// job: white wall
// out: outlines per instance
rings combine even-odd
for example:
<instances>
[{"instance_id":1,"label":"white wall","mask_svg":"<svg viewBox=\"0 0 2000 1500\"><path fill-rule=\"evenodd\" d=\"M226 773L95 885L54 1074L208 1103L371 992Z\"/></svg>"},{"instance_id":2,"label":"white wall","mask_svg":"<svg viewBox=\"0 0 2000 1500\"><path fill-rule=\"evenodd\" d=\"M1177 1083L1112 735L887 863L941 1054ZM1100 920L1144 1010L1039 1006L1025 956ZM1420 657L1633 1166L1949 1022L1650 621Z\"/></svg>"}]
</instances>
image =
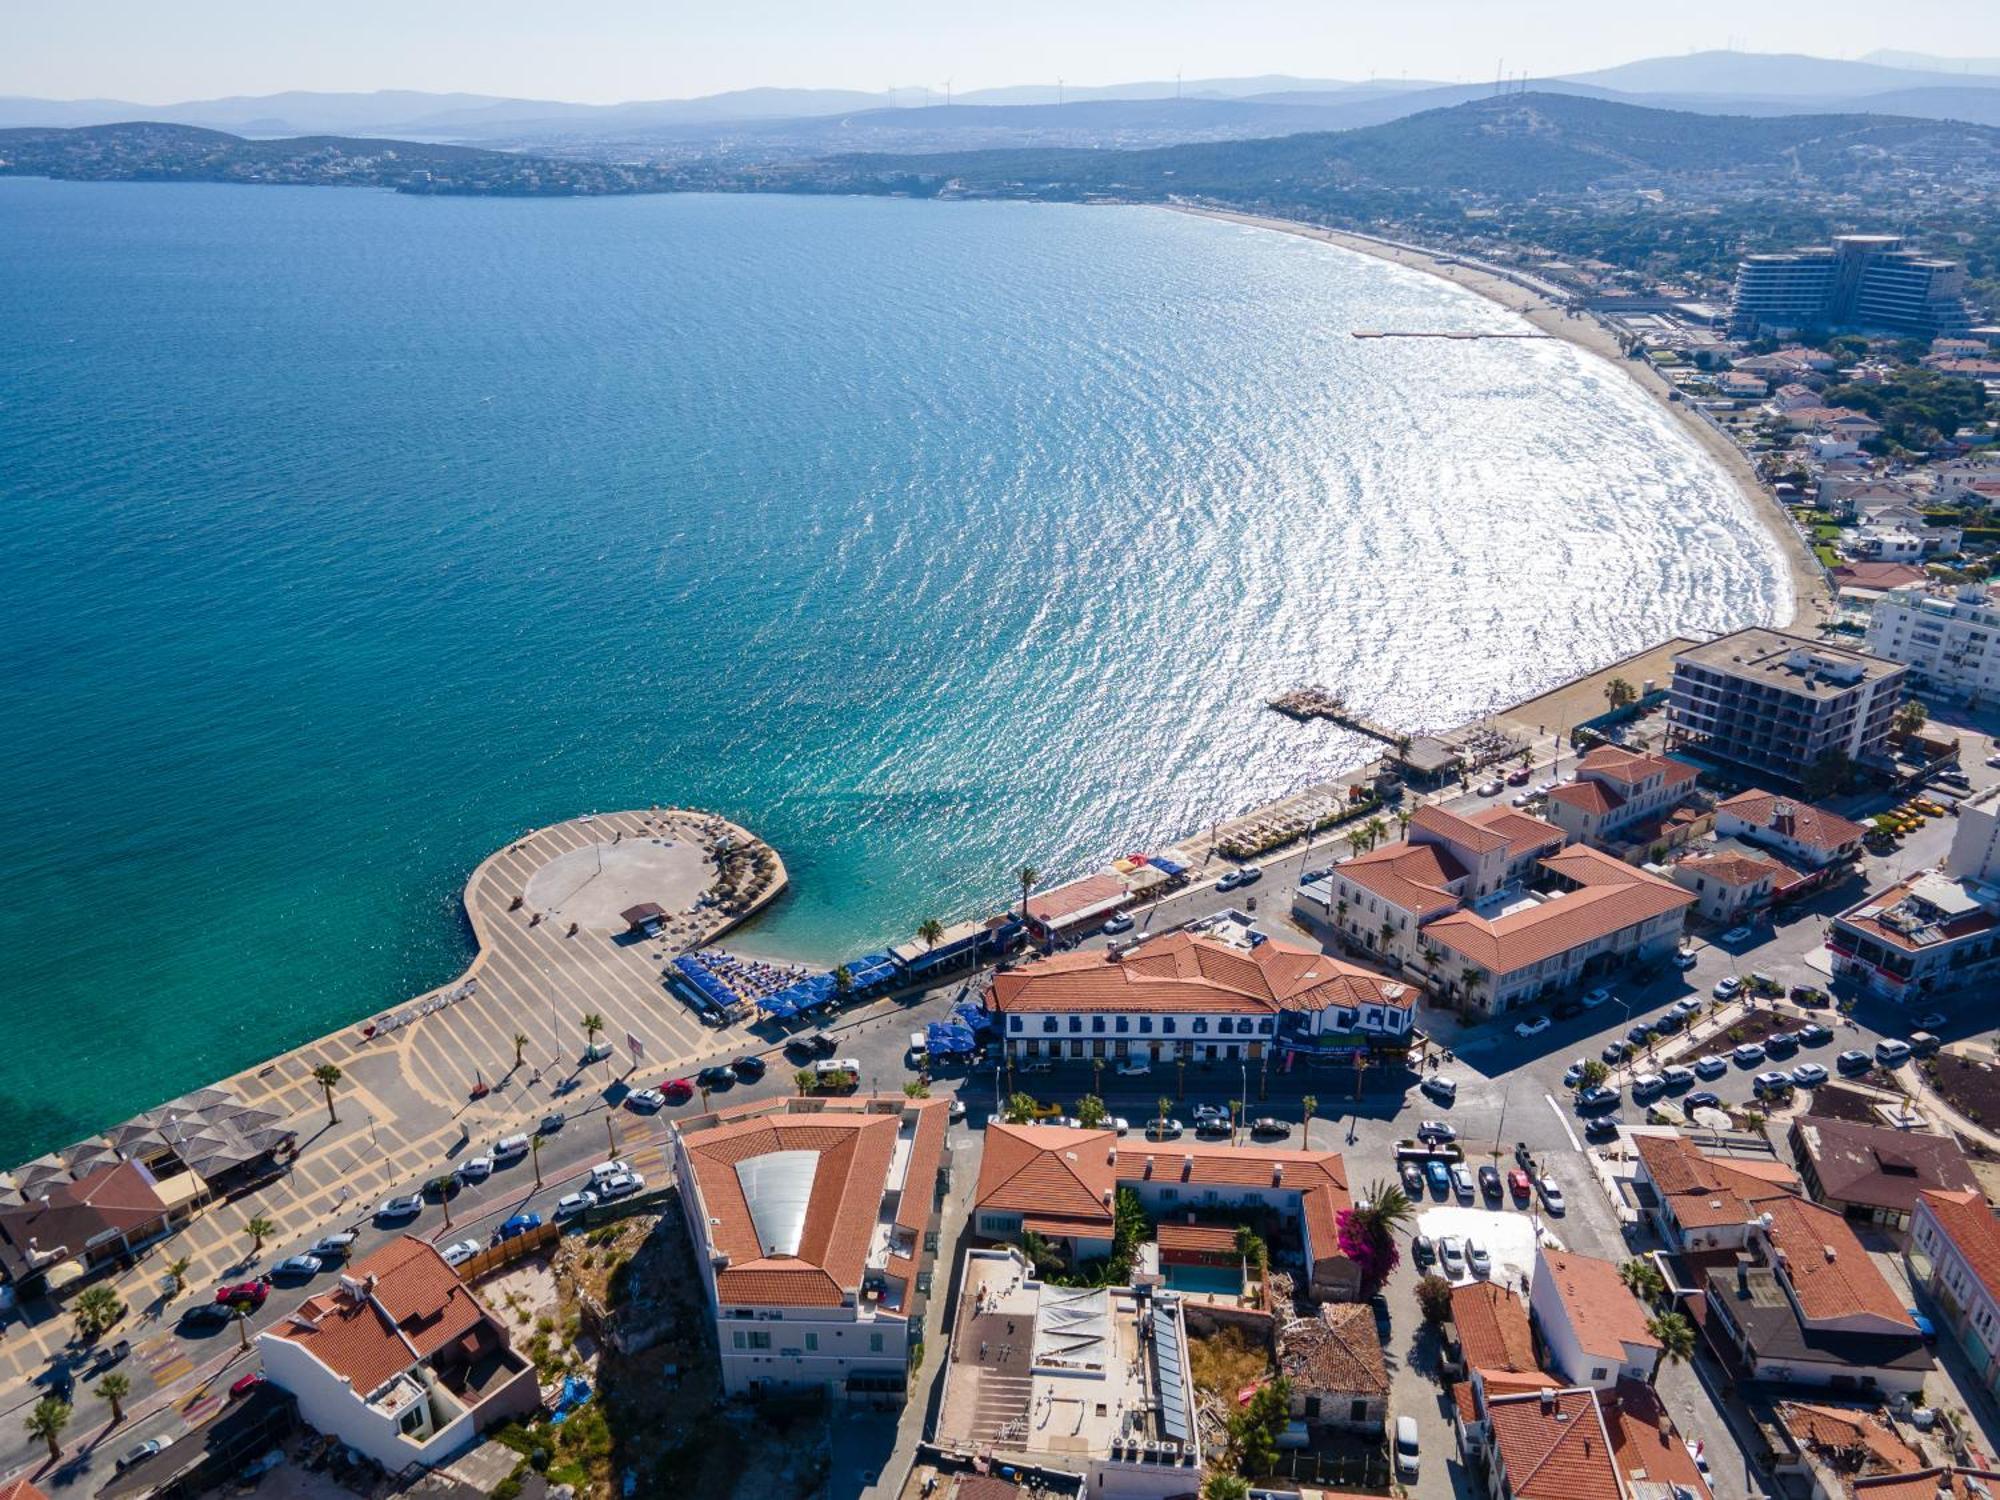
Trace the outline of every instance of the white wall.
<instances>
[{"instance_id":1,"label":"white wall","mask_svg":"<svg viewBox=\"0 0 2000 1500\"><path fill-rule=\"evenodd\" d=\"M750 1318L717 1316L716 1325L725 1394L743 1394L760 1381L767 1386L840 1385L852 1370L892 1372L908 1368L908 1320L896 1315L858 1319L854 1308L727 1309L753 1312Z\"/></svg>"},{"instance_id":2,"label":"white wall","mask_svg":"<svg viewBox=\"0 0 2000 1500\"><path fill-rule=\"evenodd\" d=\"M474 1412L466 1411L421 1443L403 1438L392 1417L368 1405L345 1380L295 1341L265 1332L257 1338L266 1377L297 1399L302 1420L320 1431L333 1435L382 1464L392 1475L414 1461L432 1465L443 1462L471 1443L476 1434Z\"/></svg>"}]
</instances>

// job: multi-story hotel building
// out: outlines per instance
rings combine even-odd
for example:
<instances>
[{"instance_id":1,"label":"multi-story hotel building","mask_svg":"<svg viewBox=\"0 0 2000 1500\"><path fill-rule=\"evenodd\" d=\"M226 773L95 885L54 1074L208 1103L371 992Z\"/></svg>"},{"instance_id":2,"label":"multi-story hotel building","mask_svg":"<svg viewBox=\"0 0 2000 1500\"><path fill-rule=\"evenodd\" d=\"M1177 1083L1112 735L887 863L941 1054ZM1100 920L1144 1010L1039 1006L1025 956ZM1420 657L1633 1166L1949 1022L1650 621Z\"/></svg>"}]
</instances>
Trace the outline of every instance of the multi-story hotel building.
<instances>
[{"instance_id":1,"label":"multi-story hotel building","mask_svg":"<svg viewBox=\"0 0 2000 1500\"><path fill-rule=\"evenodd\" d=\"M1747 257L1738 266L1730 329L1740 336L1766 329L1849 326L1932 337L1963 332L1972 326L1972 315L1965 302L1966 274L1962 264L1904 248L1901 237L1888 235L1837 236L1831 245Z\"/></svg>"}]
</instances>

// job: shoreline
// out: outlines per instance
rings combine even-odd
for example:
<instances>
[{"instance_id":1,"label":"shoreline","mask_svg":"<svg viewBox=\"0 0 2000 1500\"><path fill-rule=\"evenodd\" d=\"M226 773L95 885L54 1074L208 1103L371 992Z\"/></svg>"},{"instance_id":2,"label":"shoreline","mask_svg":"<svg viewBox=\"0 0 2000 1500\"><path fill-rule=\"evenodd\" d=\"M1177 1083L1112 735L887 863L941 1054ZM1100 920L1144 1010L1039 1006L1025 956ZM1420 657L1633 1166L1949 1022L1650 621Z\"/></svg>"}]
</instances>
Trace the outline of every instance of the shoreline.
<instances>
[{"instance_id":1,"label":"shoreline","mask_svg":"<svg viewBox=\"0 0 2000 1500\"><path fill-rule=\"evenodd\" d=\"M1238 211L1174 203L1169 210L1281 233L1329 244L1425 274L1470 291L1522 317L1537 330L1595 356L1618 369L1675 421L1728 475L1767 534L1775 540L1784 559L1792 604L1791 619L1774 623L1779 629L1814 629L1825 620L1831 605L1821 569L1772 493L1762 484L1744 452L1683 400L1669 399L1676 392L1649 364L1625 358L1613 334L1592 314L1570 315L1543 294L1477 264L1459 260L1448 266L1437 265L1437 253L1352 232Z\"/></svg>"}]
</instances>

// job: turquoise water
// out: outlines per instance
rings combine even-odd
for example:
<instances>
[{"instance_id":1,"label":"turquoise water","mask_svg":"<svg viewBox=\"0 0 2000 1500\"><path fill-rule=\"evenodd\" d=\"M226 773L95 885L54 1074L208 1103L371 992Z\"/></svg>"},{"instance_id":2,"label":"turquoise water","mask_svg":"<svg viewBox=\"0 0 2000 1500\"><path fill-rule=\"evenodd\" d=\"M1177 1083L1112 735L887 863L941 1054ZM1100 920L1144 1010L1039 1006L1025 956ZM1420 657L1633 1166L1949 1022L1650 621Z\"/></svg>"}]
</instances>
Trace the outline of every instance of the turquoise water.
<instances>
[{"instance_id":1,"label":"turquoise water","mask_svg":"<svg viewBox=\"0 0 2000 1500\"><path fill-rule=\"evenodd\" d=\"M769 953L826 958L1004 898L1024 857L1054 876L1148 845L1367 757L1365 742L1288 723L1258 706L1273 690L1322 679L1392 723L1439 727L1665 636L1779 616L1779 557L1725 481L1617 372L1555 343L1352 340L1351 327L1512 328L1512 316L1434 279L1289 238L1153 210L737 197L486 203L345 191L0 181L0 997L0 1160L17 1160L448 978L468 957L456 896L471 865L519 829L589 809L676 801L723 810L779 845L796 891L740 941Z\"/></svg>"}]
</instances>

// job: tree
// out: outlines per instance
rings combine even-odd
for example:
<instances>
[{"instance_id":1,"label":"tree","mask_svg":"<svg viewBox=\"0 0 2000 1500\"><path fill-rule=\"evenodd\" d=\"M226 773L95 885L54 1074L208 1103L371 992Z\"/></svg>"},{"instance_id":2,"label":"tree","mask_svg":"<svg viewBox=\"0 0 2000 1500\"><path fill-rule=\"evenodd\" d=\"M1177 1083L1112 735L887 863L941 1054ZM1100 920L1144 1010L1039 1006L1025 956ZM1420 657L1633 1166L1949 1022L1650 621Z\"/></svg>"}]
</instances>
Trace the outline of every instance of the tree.
<instances>
[{"instance_id":1,"label":"tree","mask_svg":"<svg viewBox=\"0 0 2000 1500\"><path fill-rule=\"evenodd\" d=\"M1835 747L1829 749L1807 766L1801 779L1803 789L1808 800L1819 801L1838 795L1847 787L1852 774L1852 760L1844 750Z\"/></svg>"},{"instance_id":2,"label":"tree","mask_svg":"<svg viewBox=\"0 0 2000 1500\"><path fill-rule=\"evenodd\" d=\"M810 1093L816 1082L816 1075L811 1068L801 1068L794 1073L793 1080L799 1096L804 1096Z\"/></svg>"},{"instance_id":3,"label":"tree","mask_svg":"<svg viewBox=\"0 0 2000 1500\"><path fill-rule=\"evenodd\" d=\"M1302 1097L1301 1104L1302 1119L1301 1140L1302 1149L1310 1150L1310 1126L1318 1104L1316 1096L1308 1094Z\"/></svg>"},{"instance_id":4,"label":"tree","mask_svg":"<svg viewBox=\"0 0 2000 1500\"><path fill-rule=\"evenodd\" d=\"M1361 829L1350 829L1345 836L1347 842L1353 855L1358 856L1368 848L1368 835Z\"/></svg>"},{"instance_id":5,"label":"tree","mask_svg":"<svg viewBox=\"0 0 2000 1500\"><path fill-rule=\"evenodd\" d=\"M51 1463L60 1462L62 1456L61 1437L71 1418L73 1409L70 1404L57 1397L49 1396L40 1400L25 1420L25 1430L30 1437L42 1439L47 1443Z\"/></svg>"},{"instance_id":6,"label":"tree","mask_svg":"<svg viewBox=\"0 0 2000 1500\"><path fill-rule=\"evenodd\" d=\"M1015 878L1021 889L1021 916L1025 922L1028 914L1028 904L1030 893L1040 878L1039 871L1031 864L1024 864L1017 870Z\"/></svg>"},{"instance_id":7,"label":"tree","mask_svg":"<svg viewBox=\"0 0 2000 1500\"><path fill-rule=\"evenodd\" d=\"M1414 817L1413 811L1407 807L1398 807L1394 814L1398 826L1399 836L1407 837L1408 829Z\"/></svg>"},{"instance_id":8,"label":"tree","mask_svg":"<svg viewBox=\"0 0 2000 1500\"><path fill-rule=\"evenodd\" d=\"M1041 1276L1061 1270L1063 1263L1062 1257L1048 1241L1034 1231L1024 1231L1021 1240L1020 1249L1031 1265L1035 1274Z\"/></svg>"},{"instance_id":9,"label":"tree","mask_svg":"<svg viewBox=\"0 0 2000 1500\"><path fill-rule=\"evenodd\" d=\"M1460 984L1469 1002L1475 994L1485 983L1485 974L1479 969L1469 965L1462 968L1459 978Z\"/></svg>"},{"instance_id":10,"label":"tree","mask_svg":"<svg viewBox=\"0 0 2000 1500\"><path fill-rule=\"evenodd\" d=\"M1003 1106L1003 1118L1010 1124L1026 1124L1034 1122L1038 1118L1039 1104L1033 1096L1024 1092L1016 1092L1008 1097Z\"/></svg>"},{"instance_id":11,"label":"tree","mask_svg":"<svg viewBox=\"0 0 2000 1500\"><path fill-rule=\"evenodd\" d=\"M596 1036L605 1029L605 1023L601 1015L593 1011L585 1013L579 1020L586 1033L588 1047L594 1047Z\"/></svg>"},{"instance_id":12,"label":"tree","mask_svg":"<svg viewBox=\"0 0 2000 1500\"><path fill-rule=\"evenodd\" d=\"M524 1051L529 1039L525 1033L517 1031L512 1035L511 1040L514 1050L514 1067L517 1071L523 1065Z\"/></svg>"},{"instance_id":13,"label":"tree","mask_svg":"<svg viewBox=\"0 0 2000 1500\"><path fill-rule=\"evenodd\" d=\"M1076 1117L1084 1129L1098 1129L1108 1117L1108 1111L1102 1099L1097 1094L1087 1094L1078 1100L1075 1107Z\"/></svg>"},{"instance_id":14,"label":"tree","mask_svg":"<svg viewBox=\"0 0 2000 1500\"><path fill-rule=\"evenodd\" d=\"M1416 1298L1425 1321L1435 1327L1446 1321L1451 1311L1451 1282L1433 1272L1420 1278L1415 1289Z\"/></svg>"},{"instance_id":15,"label":"tree","mask_svg":"<svg viewBox=\"0 0 2000 1500\"><path fill-rule=\"evenodd\" d=\"M1340 1249L1360 1270L1364 1301L1386 1280L1400 1258L1394 1232L1414 1216L1415 1207L1400 1186L1377 1180L1368 1187L1362 1200L1337 1215L1337 1235Z\"/></svg>"},{"instance_id":16,"label":"tree","mask_svg":"<svg viewBox=\"0 0 2000 1500\"><path fill-rule=\"evenodd\" d=\"M1634 1295L1644 1300L1653 1300L1664 1294L1666 1287L1665 1278L1652 1261L1642 1257L1633 1257L1622 1262L1619 1268L1620 1278Z\"/></svg>"},{"instance_id":17,"label":"tree","mask_svg":"<svg viewBox=\"0 0 2000 1500\"><path fill-rule=\"evenodd\" d=\"M243 1231L253 1239L253 1254L261 1252L267 1239L276 1232L277 1226L270 1218L260 1215L255 1215L244 1222Z\"/></svg>"},{"instance_id":18,"label":"tree","mask_svg":"<svg viewBox=\"0 0 2000 1500\"><path fill-rule=\"evenodd\" d=\"M1922 730L1928 720L1928 709L1922 701L1911 697L1899 706L1894 716L1893 727L1898 734L1906 737L1917 733Z\"/></svg>"},{"instance_id":19,"label":"tree","mask_svg":"<svg viewBox=\"0 0 2000 1500\"><path fill-rule=\"evenodd\" d=\"M1356 1050L1352 1059L1354 1079L1353 1101L1358 1104L1361 1096L1365 1074L1370 1065L1369 1057L1364 1051Z\"/></svg>"},{"instance_id":20,"label":"tree","mask_svg":"<svg viewBox=\"0 0 2000 1500\"><path fill-rule=\"evenodd\" d=\"M1368 846L1372 851L1387 834L1388 826L1384 819L1379 816L1371 816L1363 827L1367 837Z\"/></svg>"},{"instance_id":21,"label":"tree","mask_svg":"<svg viewBox=\"0 0 2000 1500\"><path fill-rule=\"evenodd\" d=\"M1164 1120L1170 1118L1170 1113L1173 1101L1168 1097L1163 1095L1157 1099L1157 1119Z\"/></svg>"},{"instance_id":22,"label":"tree","mask_svg":"<svg viewBox=\"0 0 2000 1500\"><path fill-rule=\"evenodd\" d=\"M540 1157L542 1149L543 1137L538 1134L530 1137L530 1152L536 1191L541 1190L543 1183L542 1172L540 1166Z\"/></svg>"},{"instance_id":23,"label":"tree","mask_svg":"<svg viewBox=\"0 0 2000 1500\"><path fill-rule=\"evenodd\" d=\"M1261 1275L1268 1267L1268 1245L1250 1226L1238 1226L1235 1235L1235 1252Z\"/></svg>"},{"instance_id":24,"label":"tree","mask_svg":"<svg viewBox=\"0 0 2000 1500\"><path fill-rule=\"evenodd\" d=\"M944 933L944 925L935 917L927 917L916 927L917 935L925 942L927 950L933 950Z\"/></svg>"},{"instance_id":25,"label":"tree","mask_svg":"<svg viewBox=\"0 0 2000 1500\"><path fill-rule=\"evenodd\" d=\"M314 1081L322 1087L329 1116L329 1124L338 1124L338 1119L333 1100L333 1089L343 1079L343 1073L340 1067L330 1062L326 1062L315 1067L311 1075Z\"/></svg>"},{"instance_id":26,"label":"tree","mask_svg":"<svg viewBox=\"0 0 2000 1500\"><path fill-rule=\"evenodd\" d=\"M844 964L833 969L832 976L836 992L842 1002L851 996L854 984L853 975L848 966Z\"/></svg>"},{"instance_id":27,"label":"tree","mask_svg":"<svg viewBox=\"0 0 2000 1500\"><path fill-rule=\"evenodd\" d=\"M930 1094L929 1083L925 1080L920 1078L906 1081L903 1085L903 1091L907 1097L914 1100L928 1098Z\"/></svg>"},{"instance_id":28,"label":"tree","mask_svg":"<svg viewBox=\"0 0 2000 1500\"><path fill-rule=\"evenodd\" d=\"M171 1296L178 1296L186 1289L188 1274L191 1268L191 1259L186 1256L181 1256L170 1262L166 1269L172 1287Z\"/></svg>"},{"instance_id":29,"label":"tree","mask_svg":"<svg viewBox=\"0 0 2000 1500\"><path fill-rule=\"evenodd\" d=\"M1585 1061L1580 1080L1582 1087L1591 1088L1601 1086L1609 1075L1609 1069L1601 1060L1593 1058Z\"/></svg>"},{"instance_id":30,"label":"tree","mask_svg":"<svg viewBox=\"0 0 2000 1500\"><path fill-rule=\"evenodd\" d=\"M85 1289L72 1301L71 1310L79 1336L87 1341L95 1338L114 1325L125 1313L126 1305L109 1285L99 1283Z\"/></svg>"},{"instance_id":31,"label":"tree","mask_svg":"<svg viewBox=\"0 0 2000 1500\"><path fill-rule=\"evenodd\" d=\"M1239 1471L1246 1476L1268 1474L1277 1457L1277 1440L1290 1421L1290 1383L1281 1377L1261 1387L1254 1393L1248 1404L1229 1418L1229 1435Z\"/></svg>"},{"instance_id":32,"label":"tree","mask_svg":"<svg viewBox=\"0 0 2000 1500\"><path fill-rule=\"evenodd\" d=\"M115 1370L101 1377L96 1388L96 1395L110 1404L113 1426L123 1421L122 1401L130 1394L131 1384L129 1376L120 1371Z\"/></svg>"},{"instance_id":33,"label":"tree","mask_svg":"<svg viewBox=\"0 0 2000 1500\"><path fill-rule=\"evenodd\" d=\"M1379 936L1382 948L1386 952L1393 941L1397 929L1393 920L1385 919L1379 930Z\"/></svg>"},{"instance_id":34,"label":"tree","mask_svg":"<svg viewBox=\"0 0 2000 1500\"><path fill-rule=\"evenodd\" d=\"M1694 1327L1685 1315L1677 1311L1670 1311L1648 1319L1647 1330L1662 1345L1662 1363L1683 1363L1691 1360L1695 1347L1696 1335ZM1655 1365L1653 1379L1657 1380L1659 1365Z\"/></svg>"},{"instance_id":35,"label":"tree","mask_svg":"<svg viewBox=\"0 0 2000 1500\"><path fill-rule=\"evenodd\" d=\"M1610 708L1615 711L1627 707L1636 701L1639 695L1631 683L1620 675L1612 678L1605 686L1603 691Z\"/></svg>"},{"instance_id":36,"label":"tree","mask_svg":"<svg viewBox=\"0 0 2000 1500\"><path fill-rule=\"evenodd\" d=\"M1249 1500L1251 1487L1248 1481L1239 1475L1218 1468L1211 1470L1204 1480L1200 1490L1200 1500Z\"/></svg>"}]
</instances>

